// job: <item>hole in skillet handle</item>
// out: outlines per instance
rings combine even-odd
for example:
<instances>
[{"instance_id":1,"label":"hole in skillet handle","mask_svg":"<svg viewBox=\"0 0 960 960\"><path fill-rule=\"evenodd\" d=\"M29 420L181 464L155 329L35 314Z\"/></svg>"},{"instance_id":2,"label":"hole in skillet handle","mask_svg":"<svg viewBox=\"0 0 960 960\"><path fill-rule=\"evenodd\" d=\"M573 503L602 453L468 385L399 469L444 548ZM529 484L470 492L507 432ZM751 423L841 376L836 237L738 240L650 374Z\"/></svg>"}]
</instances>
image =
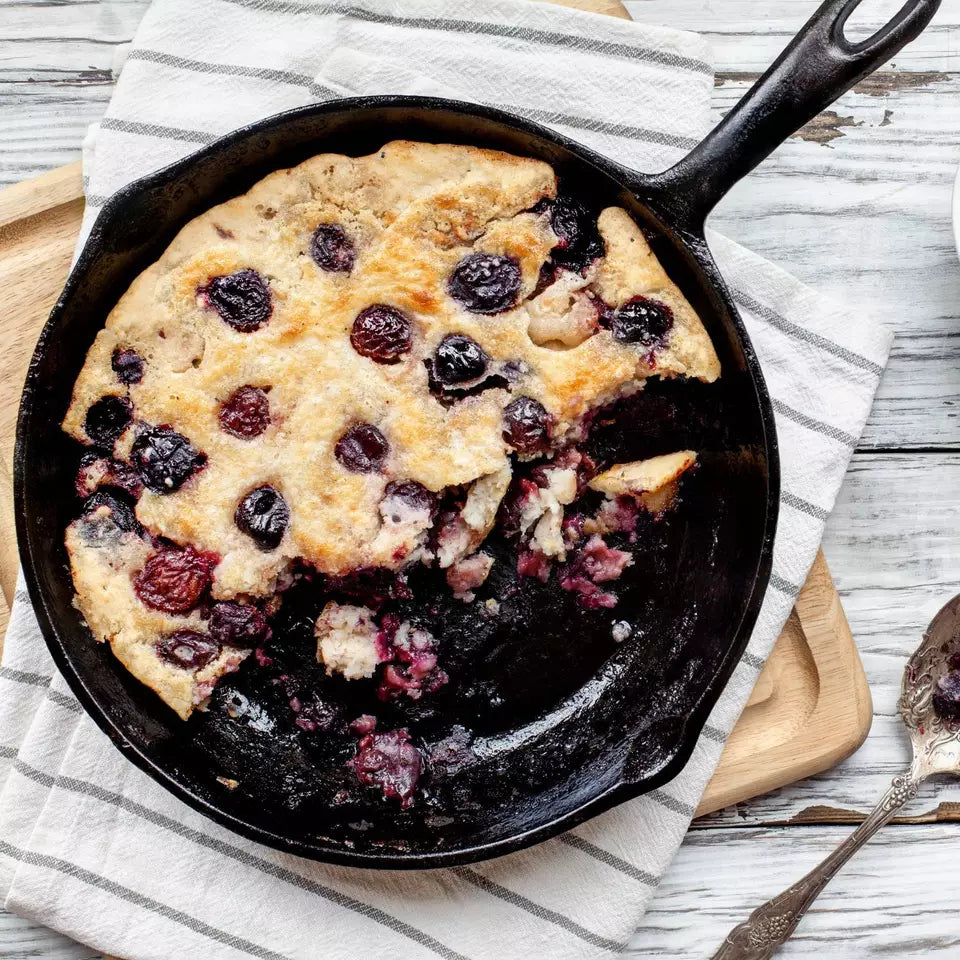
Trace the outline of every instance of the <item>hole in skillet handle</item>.
<instances>
[{"instance_id":1,"label":"hole in skillet handle","mask_svg":"<svg viewBox=\"0 0 960 960\"><path fill-rule=\"evenodd\" d=\"M790 136L865 77L875 71L924 30L940 6L941 0L909 0L889 23L864 41L850 42L843 30L861 0L826 0L768 70L707 137L673 168L643 181L641 190L656 203L667 204L684 221L679 225L690 235L702 237L706 216L735 183L744 177Z\"/></svg>"}]
</instances>

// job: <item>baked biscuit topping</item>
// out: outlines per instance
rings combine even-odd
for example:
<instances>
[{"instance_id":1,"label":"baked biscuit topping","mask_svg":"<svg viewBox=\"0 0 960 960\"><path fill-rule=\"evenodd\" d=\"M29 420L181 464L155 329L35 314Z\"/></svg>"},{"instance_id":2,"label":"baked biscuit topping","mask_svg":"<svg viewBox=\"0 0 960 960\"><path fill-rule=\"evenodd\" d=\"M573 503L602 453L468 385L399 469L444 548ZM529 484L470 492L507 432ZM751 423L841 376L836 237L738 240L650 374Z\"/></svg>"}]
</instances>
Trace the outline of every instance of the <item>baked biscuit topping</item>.
<instances>
[{"instance_id":1,"label":"baked biscuit topping","mask_svg":"<svg viewBox=\"0 0 960 960\"><path fill-rule=\"evenodd\" d=\"M196 217L120 299L89 351L62 428L98 453L81 468L77 489L92 498L66 534L78 604L97 640L109 641L120 660L184 717L268 634L267 617L299 570L317 571L341 582L361 570L401 571L415 562L437 565L466 603L491 572L492 556L478 552L497 520L520 541L519 573L543 578L562 562L561 585L579 593L585 606L612 606L611 594L595 585L618 576L631 559L564 517L598 469L576 449L597 409L639 389L649 376L683 376L713 382L721 368L700 319L656 259L638 225L619 207L592 214L580 201L558 193L555 171L544 162L471 147L394 141L368 157L322 155L267 177L245 194ZM381 672L380 689L416 696L440 683L432 638L415 625L383 626L387 612L333 604L318 622L319 652L329 671L360 679ZM613 505L632 494L623 469L616 484L598 485ZM610 516L630 513L623 503Z\"/></svg>"}]
</instances>

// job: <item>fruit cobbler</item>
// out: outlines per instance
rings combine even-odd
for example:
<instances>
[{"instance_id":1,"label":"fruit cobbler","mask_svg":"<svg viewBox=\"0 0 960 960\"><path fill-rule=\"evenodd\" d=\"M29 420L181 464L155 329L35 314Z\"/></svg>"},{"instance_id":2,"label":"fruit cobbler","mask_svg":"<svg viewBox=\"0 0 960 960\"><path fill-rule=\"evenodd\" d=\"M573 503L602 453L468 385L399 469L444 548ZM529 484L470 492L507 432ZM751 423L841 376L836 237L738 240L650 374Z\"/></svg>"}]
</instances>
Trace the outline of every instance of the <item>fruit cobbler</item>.
<instances>
[{"instance_id":1,"label":"fruit cobbler","mask_svg":"<svg viewBox=\"0 0 960 960\"><path fill-rule=\"evenodd\" d=\"M412 730L379 722L380 705L432 698L449 682L442 628L410 615L417 569L434 571L455 601L496 618L501 601L482 592L499 563L531 589L552 581L584 610L608 610L614 636L630 629L617 615L617 581L645 546L634 534L638 516L660 517L675 507L683 475L697 464L695 451L680 450L630 462L601 462L585 445L598 420L652 377L714 381L721 371L713 345L693 309L662 268L639 227L622 208L592 209L559 186L553 169L541 161L470 147L394 141L368 157L321 155L265 178L244 195L211 209L184 227L159 260L139 276L113 309L85 359L62 428L87 448L77 469L78 510L65 535L78 607L94 636L183 719L207 707L219 679L236 670L271 670L271 632L292 588L312 595L316 664L369 706L337 721L353 747L347 766L357 783L409 806L426 762ZM321 734L330 720L309 689L284 693L301 731ZM507 555L487 548L493 534L512 546Z\"/></svg>"}]
</instances>

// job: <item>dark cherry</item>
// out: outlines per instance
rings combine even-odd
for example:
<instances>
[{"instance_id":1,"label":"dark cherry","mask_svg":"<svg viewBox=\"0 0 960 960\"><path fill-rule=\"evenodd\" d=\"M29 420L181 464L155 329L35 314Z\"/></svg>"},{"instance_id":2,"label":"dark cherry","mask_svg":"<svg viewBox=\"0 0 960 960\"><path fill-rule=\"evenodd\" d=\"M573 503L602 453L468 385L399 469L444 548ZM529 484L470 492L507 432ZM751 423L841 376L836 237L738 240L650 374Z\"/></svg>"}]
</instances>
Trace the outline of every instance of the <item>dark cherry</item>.
<instances>
[{"instance_id":1,"label":"dark cherry","mask_svg":"<svg viewBox=\"0 0 960 960\"><path fill-rule=\"evenodd\" d=\"M379 788L385 798L399 799L402 810L410 807L421 775L423 763L421 753L410 741L410 735L406 729L381 732L370 732L359 741L356 754L351 763L359 782L365 786Z\"/></svg>"},{"instance_id":2,"label":"dark cherry","mask_svg":"<svg viewBox=\"0 0 960 960\"><path fill-rule=\"evenodd\" d=\"M941 718L951 720L960 720L960 671L952 670L939 678L933 693L932 701L935 711Z\"/></svg>"},{"instance_id":3,"label":"dark cherry","mask_svg":"<svg viewBox=\"0 0 960 960\"><path fill-rule=\"evenodd\" d=\"M397 499L413 508L433 513L436 508L436 496L419 482L411 480L404 481L392 481L387 484L385 491L385 500Z\"/></svg>"},{"instance_id":4,"label":"dark cherry","mask_svg":"<svg viewBox=\"0 0 960 960\"><path fill-rule=\"evenodd\" d=\"M497 314L513 307L516 303L522 279L519 263L510 256L486 253L473 253L462 259L453 270L448 282L448 289L451 296L472 312L484 314Z\"/></svg>"},{"instance_id":5,"label":"dark cherry","mask_svg":"<svg viewBox=\"0 0 960 960\"><path fill-rule=\"evenodd\" d=\"M197 670L205 666L218 656L220 652L219 645L208 636L193 630L184 629L168 634L157 642L156 648L158 656L163 660L182 669Z\"/></svg>"},{"instance_id":6,"label":"dark cherry","mask_svg":"<svg viewBox=\"0 0 960 960\"><path fill-rule=\"evenodd\" d=\"M129 385L141 382L144 370L144 361L134 349L117 347L112 353L111 364L112 368L120 382Z\"/></svg>"},{"instance_id":7,"label":"dark cherry","mask_svg":"<svg viewBox=\"0 0 960 960\"><path fill-rule=\"evenodd\" d=\"M208 624L209 633L216 641L225 646L244 649L251 648L269 639L270 631L265 615L259 608L251 604L245 604L229 601L215 603L211 609Z\"/></svg>"},{"instance_id":8,"label":"dark cherry","mask_svg":"<svg viewBox=\"0 0 960 960\"><path fill-rule=\"evenodd\" d=\"M79 497L87 497L102 486L114 487L125 492L136 501L142 493L143 485L136 471L129 464L107 457L101 456L96 453L88 452L81 459L75 481L75 488Z\"/></svg>"},{"instance_id":9,"label":"dark cherry","mask_svg":"<svg viewBox=\"0 0 960 960\"><path fill-rule=\"evenodd\" d=\"M448 334L440 342L435 353L433 363L433 374L437 381L444 386L455 385L477 380L485 374L490 359L477 342L470 337L462 334Z\"/></svg>"},{"instance_id":10,"label":"dark cherry","mask_svg":"<svg viewBox=\"0 0 960 960\"><path fill-rule=\"evenodd\" d=\"M240 439L251 439L263 433L271 422L269 402L266 392L262 388L246 385L239 388L221 405L218 416L221 428L229 434Z\"/></svg>"},{"instance_id":11,"label":"dark cherry","mask_svg":"<svg viewBox=\"0 0 960 960\"><path fill-rule=\"evenodd\" d=\"M359 313L353 323L350 339L353 348L361 355L383 364L394 363L410 350L412 342L412 325L409 317L397 308L383 304L375 304L366 308Z\"/></svg>"},{"instance_id":12,"label":"dark cherry","mask_svg":"<svg viewBox=\"0 0 960 960\"><path fill-rule=\"evenodd\" d=\"M312 259L322 269L329 272L351 272L355 263L356 251L354 243L346 234L342 227L336 224L321 224L316 229L312 237L310 251Z\"/></svg>"},{"instance_id":13,"label":"dark cherry","mask_svg":"<svg viewBox=\"0 0 960 960\"><path fill-rule=\"evenodd\" d=\"M188 439L168 426L145 427L134 440L131 450L131 460L145 486L155 493L166 494L176 491L196 472L206 464L207 456L198 451Z\"/></svg>"},{"instance_id":14,"label":"dark cherry","mask_svg":"<svg viewBox=\"0 0 960 960\"><path fill-rule=\"evenodd\" d=\"M337 443L335 449L335 456L342 465L353 472L368 473L379 471L389 451L389 444L381 432L372 424L362 423L352 427L345 432Z\"/></svg>"},{"instance_id":15,"label":"dark cherry","mask_svg":"<svg viewBox=\"0 0 960 960\"><path fill-rule=\"evenodd\" d=\"M195 607L211 583L211 570L220 559L214 555L198 551L190 545L182 549L159 549L149 556L143 568L134 579L134 587L138 596L146 606L171 614L183 614Z\"/></svg>"},{"instance_id":16,"label":"dark cherry","mask_svg":"<svg viewBox=\"0 0 960 960\"><path fill-rule=\"evenodd\" d=\"M560 196L553 204L550 212L551 226L559 241L550 254L555 265L581 272L605 252L604 243L597 227L596 218L583 203L568 196Z\"/></svg>"},{"instance_id":17,"label":"dark cherry","mask_svg":"<svg viewBox=\"0 0 960 960\"><path fill-rule=\"evenodd\" d=\"M290 518L290 513L286 502L282 496L273 486L264 485L254 489L245 495L237 507L234 518L237 526L241 531L247 534L264 550L276 549L282 539Z\"/></svg>"},{"instance_id":18,"label":"dark cherry","mask_svg":"<svg viewBox=\"0 0 960 960\"><path fill-rule=\"evenodd\" d=\"M272 296L265 280L256 270L244 269L232 274L213 277L202 291L209 305L213 307L224 321L239 332L253 332L268 321L272 312Z\"/></svg>"},{"instance_id":19,"label":"dark cherry","mask_svg":"<svg viewBox=\"0 0 960 960\"><path fill-rule=\"evenodd\" d=\"M505 441L518 452L523 453L543 452L549 444L549 429L551 418L542 404L532 398L520 396L513 400L504 410L504 425L503 436Z\"/></svg>"},{"instance_id":20,"label":"dark cherry","mask_svg":"<svg viewBox=\"0 0 960 960\"><path fill-rule=\"evenodd\" d=\"M612 334L616 340L626 343L639 343L647 347L662 344L673 325L674 320L672 311L667 305L655 300L637 296L626 302L614 312L611 324Z\"/></svg>"},{"instance_id":21,"label":"dark cherry","mask_svg":"<svg viewBox=\"0 0 960 960\"><path fill-rule=\"evenodd\" d=\"M127 502L110 493L103 491L97 491L84 502L83 511L85 515L92 518L97 511L106 508L109 512L109 521L119 530L125 532L139 532L142 528L136 518L134 510Z\"/></svg>"},{"instance_id":22,"label":"dark cherry","mask_svg":"<svg viewBox=\"0 0 960 960\"><path fill-rule=\"evenodd\" d=\"M110 447L117 438L126 430L133 418L133 406L130 400L124 397L110 395L102 397L92 404L87 412L84 424L85 433L95 445Z\"/></svg>"}]
</instances>

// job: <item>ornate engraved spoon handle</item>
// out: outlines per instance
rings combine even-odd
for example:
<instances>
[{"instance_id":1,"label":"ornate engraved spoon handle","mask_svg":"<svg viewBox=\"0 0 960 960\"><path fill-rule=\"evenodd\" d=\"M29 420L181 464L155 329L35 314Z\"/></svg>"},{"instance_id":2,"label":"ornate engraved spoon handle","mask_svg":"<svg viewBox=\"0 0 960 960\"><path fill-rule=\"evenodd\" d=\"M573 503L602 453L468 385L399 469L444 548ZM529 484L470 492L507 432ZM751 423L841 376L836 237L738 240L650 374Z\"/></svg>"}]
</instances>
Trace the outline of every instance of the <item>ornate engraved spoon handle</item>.
<instances>
[{"instance_id":1,"label":"ornate engraved spoon handle","mask_svg":"<svg viewBox=\"0 0 960 960\"><path fill-rule=\"evenodd\" d=\"M748 919L732 930L711 960L767 960L792 934L800 920L829 881L854 853L909 800L915 796L924 776L912 771L894 778L891 786L868 816L843 843L797 883L753 911Z\"/></svg>"}]
</instances>

